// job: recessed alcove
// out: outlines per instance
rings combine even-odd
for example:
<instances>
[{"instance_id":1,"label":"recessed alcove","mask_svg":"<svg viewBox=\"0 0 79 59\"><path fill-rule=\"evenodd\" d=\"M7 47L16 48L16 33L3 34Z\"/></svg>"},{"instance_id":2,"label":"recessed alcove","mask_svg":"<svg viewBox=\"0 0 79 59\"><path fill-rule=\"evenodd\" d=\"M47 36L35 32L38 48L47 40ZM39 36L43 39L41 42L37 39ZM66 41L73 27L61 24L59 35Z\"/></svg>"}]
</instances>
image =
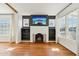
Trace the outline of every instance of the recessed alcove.
<instances>
[{"instance_id":1,"label":"recessed alcove","mask_svg":"<svg viewBox=\"0 0 79 59\"><path fill-rule=\"evenodd\" d=\"M44 37L42 33L37 33L35 36L35 42L43 42Z\"/></svg>"}]
</instances>

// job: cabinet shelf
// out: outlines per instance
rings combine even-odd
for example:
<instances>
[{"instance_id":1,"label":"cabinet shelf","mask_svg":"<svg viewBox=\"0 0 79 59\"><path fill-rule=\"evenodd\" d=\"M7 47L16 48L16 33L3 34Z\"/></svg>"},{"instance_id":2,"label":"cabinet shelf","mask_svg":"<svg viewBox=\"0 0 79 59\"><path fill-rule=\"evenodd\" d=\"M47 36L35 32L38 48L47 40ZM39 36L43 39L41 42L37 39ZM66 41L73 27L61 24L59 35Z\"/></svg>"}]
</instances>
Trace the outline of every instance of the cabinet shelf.
<instances>
[{"instance_id":1,"label":"cabinet shelf","mask_svg":"<svg viewBox=\"0 0 79 59\"><path fill-rule=\"evenodd\" d=\"M21 40L30 40L30 28L22 28L21 31Z\"/></svg>"}]
</instances>

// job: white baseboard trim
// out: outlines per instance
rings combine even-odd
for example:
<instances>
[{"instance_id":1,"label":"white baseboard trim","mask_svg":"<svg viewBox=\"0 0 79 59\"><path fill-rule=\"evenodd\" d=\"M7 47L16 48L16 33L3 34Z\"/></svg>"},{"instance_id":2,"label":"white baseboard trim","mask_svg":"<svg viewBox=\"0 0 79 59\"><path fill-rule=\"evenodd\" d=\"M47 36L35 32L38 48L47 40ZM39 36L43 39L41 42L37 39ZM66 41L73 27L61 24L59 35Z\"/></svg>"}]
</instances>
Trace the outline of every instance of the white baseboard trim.
<instances>
[{"instance_id":1,"label":"white baseboard trim","mask_svg":"<svg viewBox=\"0 0 79 59\"><path fill-rule=\"evenodd\" d=\"M30 42L30 40L23 40L20 42Z\"/></svg>"}]
</instances>

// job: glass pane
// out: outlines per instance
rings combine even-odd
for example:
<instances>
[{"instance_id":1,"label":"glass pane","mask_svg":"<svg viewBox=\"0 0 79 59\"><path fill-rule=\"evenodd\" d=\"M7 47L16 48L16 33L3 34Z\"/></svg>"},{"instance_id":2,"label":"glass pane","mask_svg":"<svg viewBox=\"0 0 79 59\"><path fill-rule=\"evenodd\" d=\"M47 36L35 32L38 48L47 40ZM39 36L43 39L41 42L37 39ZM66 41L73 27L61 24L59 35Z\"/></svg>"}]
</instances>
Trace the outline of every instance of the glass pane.
<instances>
[{"instance_id":1,"label":"glass pane","mask_svg":"<svg viewBox=\"0 0 79 59\"><path fill-rule=\"evenodd\" d=\"M9 40L11 36L11 20L12 18L11 17L13 16L9 15L0 15L0 41L4 41L4 38L6 42L8 40ZM7 39L7 40L6 40L6 39Z\"/></svg>"},{"instance_id":2,"label":"glass pane","mask_svg":"<svg viewBox=\"0 0 79 59\"><path fill-rule=\"evenodd\" d=\"M68 31L69 37L70 39L74 39L75 41L76 37L76 28L78 20L77 16L77 12L73 13L72 13L68 15L68 20L67 21L68 27Z\"/></svg>"},{"instance_id":3,"label":"glass pane","mask_svg":"<svg viewBox=\"0 0 79 59\"><path fill-rule=\"evenodd\" d=\"M23 27L29 27L29 19L23 19Z\"/></svg>"},{"instance_id":4,"label":"glass pane","mask_svg":"<svg viewBox=\"0 0 79 59\"><path fill-rule=\"evenodd\" d=\"M6 19L0 19L0 32L3 36L3 34L8 34L10 27L9 29L10 25L10 21Z\"/></svg>"},{"instance_id":5,"label":"glass pane","mask_svg":"<svg viewBox=\"0 0 79 59\"><path fill-rule=\"evenodd\" d=\"M49 27L55 27L55 19L49 19Z\"/></svg>"},{"instance_id":6,"label":"glass pane","mask_svg":"<svg viewBox=\"0 0 79 59\"><path fill-rule=\"evenodd\" d=\"M61 34L65 34L65 17L64 17L60 19L60 32Z\"/></svg>"}]
</instances>

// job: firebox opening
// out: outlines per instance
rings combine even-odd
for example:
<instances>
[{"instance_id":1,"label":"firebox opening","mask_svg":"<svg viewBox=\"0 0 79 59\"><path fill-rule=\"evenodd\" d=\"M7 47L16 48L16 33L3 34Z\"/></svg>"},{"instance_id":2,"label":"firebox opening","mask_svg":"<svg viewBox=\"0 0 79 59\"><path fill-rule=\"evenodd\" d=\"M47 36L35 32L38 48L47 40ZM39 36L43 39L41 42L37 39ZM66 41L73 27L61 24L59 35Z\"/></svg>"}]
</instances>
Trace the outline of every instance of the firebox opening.
<instances>
[{"instance_id":1,"label":"firebox opening","mask_svg":"<svg viewBox=\"0 0 79 59\"><path fill-rule=\"evenodd\" d=\"M35 36L35 42L43 42L43 38L44 40L43 35L44 34L39 33L38 32Z\"/></svg>"}]
</instances>

